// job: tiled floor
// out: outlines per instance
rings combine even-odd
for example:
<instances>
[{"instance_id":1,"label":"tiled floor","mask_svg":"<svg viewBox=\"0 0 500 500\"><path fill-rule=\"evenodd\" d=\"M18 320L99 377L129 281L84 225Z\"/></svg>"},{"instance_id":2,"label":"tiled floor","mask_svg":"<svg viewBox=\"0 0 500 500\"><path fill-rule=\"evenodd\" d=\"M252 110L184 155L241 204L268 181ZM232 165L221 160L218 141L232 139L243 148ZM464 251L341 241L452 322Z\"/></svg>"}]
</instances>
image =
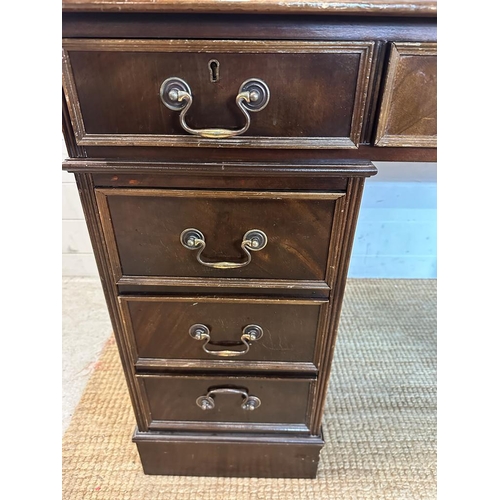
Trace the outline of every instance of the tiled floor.
<instances>
[{"instance_id":1,"label":"tiled floor","mask_svg":"<svg viewBox=\"0 0 500 500\"><path fill-rule=\"evenodd\" d=\"M113 334L99 278L85 277L64 277L62 283L63 310L62 327L63 334L62 345L62 391L63 395L62 428L63 435L68 426L74 410L80 399L93 368L93 364L97 361L106 341Z\"/></svg>"}]
</instances>

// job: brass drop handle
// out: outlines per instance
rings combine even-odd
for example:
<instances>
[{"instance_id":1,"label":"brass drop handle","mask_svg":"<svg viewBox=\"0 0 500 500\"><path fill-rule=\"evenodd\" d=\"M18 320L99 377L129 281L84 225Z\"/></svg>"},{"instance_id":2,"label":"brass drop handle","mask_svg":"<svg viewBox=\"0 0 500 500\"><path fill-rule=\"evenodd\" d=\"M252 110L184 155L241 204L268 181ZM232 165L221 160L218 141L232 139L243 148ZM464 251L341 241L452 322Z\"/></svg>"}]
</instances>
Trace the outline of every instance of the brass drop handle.
<instances>
[{"instance_id":1,"label":"brass drop handle","mask_svg":"<svg viewBox=\"0 0 500 500\"><path fill-rule=\"evenodd\" d=\"M267 235L263 232L257 229L250 230L245 233L242 240L241 247L246 255L246 260L242 262L228 262L224 261L218 262L209 262L202 259L201 255L206 246L205 238L202 232L194 228L187 228L180 234L180 241L183 246L190 250L198 250L197 257L197 261L201 264L207 267L219 269L231 269L240 268L248 265L251 261L251 256L250 251L261 251L267 244Z\"/></svg>"},{"instance_id":2,"label":"brass drop handle","mask_svg":"<svg viewBox=\"0 0 500 500\"><path fill-rule=\"evenodd\" d=\"M263 329L258 325L252 324L245 326L242 330L241 341L234 344L246 346L244 350L211 350L207 348L210 344L214 346L221 345L227 345L227 342L211 342L210 331L209 327L203 324L194 324L189 329L189 335L194 339L204 341L203 350L210 355L221 357L234 357L243 355L249 352L251 342L259 340L263 335Z\"/></svg>"},{"instance_id":3,"label":"brass drop handle","mask_svg":"<svg viewBox=\"0 0 500 500\"><path fill-rule=\"evenodd\" d=\"M214 396L217 394L232 394L239 395L244 398L241 406L242 410L253 411L261 405L261 401L258 397L249 395L247 389L236 387L216 387L209 390L206 395L198 397L196 400L196 404L203 410L213 410L215 407L215 401Z\"/></svg>"},{"instance_id":4,"label":"brass drop handle","mask_svg":"<svg viewBox=\"0 0 500 500\"><path fill-rule=\"evenodd\" d=\"M270 98L270 92L266 83L259 79L255 78L247 80L242 84L236 97L236 104L243 114L246 120L245 124L242 128L235 130L220 128L193 129L186 122L186 115L193 102L193 97L189 85L182 79L176 77L172 77L165 80L160 87L160 97L164 105L173 110L181 111L179 118L181 125L185 131L191 134L205 138L218 139L232 137L240 135L246 132L250 125L250 116L247 111L256 112L260 111L266 107Z\"/></svg>"}]
</instances>

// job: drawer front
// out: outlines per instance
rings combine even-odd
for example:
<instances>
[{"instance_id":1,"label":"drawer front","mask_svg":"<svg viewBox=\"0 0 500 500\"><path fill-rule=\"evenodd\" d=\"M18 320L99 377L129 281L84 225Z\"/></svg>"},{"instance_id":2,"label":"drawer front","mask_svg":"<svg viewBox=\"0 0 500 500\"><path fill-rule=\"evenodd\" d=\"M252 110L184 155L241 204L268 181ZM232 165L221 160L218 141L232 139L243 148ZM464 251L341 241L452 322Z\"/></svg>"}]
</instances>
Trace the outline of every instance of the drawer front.
<instances>
[{"instance_id":1,"label":"drawer front","mask_svg":"<svg viewBox=\"0 0 500 500\"><path fill-rule=\"evenodd\" d=\"M68 39L63 41L64 52L63 84L78 144L85 145L179 146L305 148L354 148L359 143L370 78L370 68L374 42L318 42L151 40L89 40ZM189 92L191 103L185 117L185 127L181 126L179 115L182 107L187 105L187 97L170 96L171 89ZM246 117L236 99L242 90L253 91L252 101L242 100L241 105L252 112ZM246 88L243 83L256 78L265 84ZM226 137L219 129L238 131L238 135ZM184 83L170 88L171 78L181 79ZM241 133L248 121L248 129Z\"/></svg>"},{"instance_id":2,"label":"drawer front","mask_svg":"<svg viewBox=\"0 0 500 500\"><path fill-rule=\"evenodd\" d=\"M437 43L394 43L391 48L389 63L378 121L375 144L379 146L408 147L436 147L437 143Z\"/></svg>"},{"instance_id":3,"label":"drawer front","mask_svg":"<svg viewBox=\"0 0 500 500\"><path fill-rule=\"evenodd\" d=\"M193 191L130 189L98 189L96 192L107 245L111 255L116 279L126 276L207 277L306 280L324 280L336 201L343 193Z\"/></svg>"},{"instance_id":4,"label":"drawer front","mask_svg":"<svg viewBox=\"0 0 500 500\"><path fill-rule=\"evenodd\" d=\"M313 379L280 379L249 377L227 377L215 378L209 377L161 376L146 375L137 377L141 380L151 417L150 427L155 428L176 426L175 422L181 422L186 429L190 422L214 428L223 424L246 424L245 429L251 431L251 424L256 424L253 430L274 424L295 425L300 428L308 424L308 404L314 384Z\"/></svg>"},{"instance_id":5,"label":"drawer front","mask_svg":"<svg viewBox=\"0 0 500 500\"><path fill-rule=\"evenodd\" d=\"M320 300L251 299L156 297L120 297L120 304L126 324L126 328L138 365L144 368L188 366L192 368L210 366L215 369L225 366L234 367L234 361L241 361L238 367L252 369L255 361L265 362L257 364L260 369L265 368L266 363L272 367L284 369L293 369L288 363L301 363L310 368L314 361L319 323L328 302ZM188 363L175 363L175 360L192 360ZM198 364L195 360L207 360L211 362Z\"/></svg>"}]
</instances>

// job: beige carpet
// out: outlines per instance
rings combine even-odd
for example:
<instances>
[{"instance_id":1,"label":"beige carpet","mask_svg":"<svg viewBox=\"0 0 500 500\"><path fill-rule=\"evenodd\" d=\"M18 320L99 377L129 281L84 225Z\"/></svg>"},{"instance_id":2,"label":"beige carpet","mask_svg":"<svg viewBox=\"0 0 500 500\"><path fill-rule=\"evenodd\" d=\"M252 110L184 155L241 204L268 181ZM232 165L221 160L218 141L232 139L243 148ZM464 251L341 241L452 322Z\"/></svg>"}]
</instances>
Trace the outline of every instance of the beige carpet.
<instances>
[{"instance_id":1,"label":"beige carpet","mask_svg":"<svg viewBox=\"0 0 500 500\"><path fill-rule=\"evenodd\" d=\"M436 499L436 282L428 280L349 280L347 288L326 409L323 422L326 445L322 451L317 480L297 479L207 478L167 476L147 476L143 474L135 446L131 442L134 420L114 341L108 342L91 378L63 440L63 498L69 500L91 499L134 500L178 499L182 500L305 499L309 500L414 499Z\"/></svg>"}]
</instances>

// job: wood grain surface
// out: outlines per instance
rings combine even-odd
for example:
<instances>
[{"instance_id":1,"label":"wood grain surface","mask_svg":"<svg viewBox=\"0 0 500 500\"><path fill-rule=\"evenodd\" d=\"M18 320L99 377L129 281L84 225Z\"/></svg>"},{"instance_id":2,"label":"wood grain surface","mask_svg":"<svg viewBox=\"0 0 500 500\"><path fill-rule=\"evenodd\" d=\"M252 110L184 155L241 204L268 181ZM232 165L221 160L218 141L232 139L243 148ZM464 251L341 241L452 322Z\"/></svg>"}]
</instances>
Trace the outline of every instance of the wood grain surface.
<instances>
[{"instance_id":1,"label":"wood grain surface","mask_svg":"<svg viewBox=\"0 0 500 500\"><path fill-rule=\"evenodd\" d=\"M321 436L289 436L210 434L169 433L159 434L140 433L135 431L133 439L137 446L145 473L152 475L162 475L236 477L315 478L319 460L319 453L324 443Z\"/></svg>"},{"instance_id":2,"label":"wood grain surface","mask_svg":"<svg viewBox=\"0 0 500 500\"><path fill-rule=\"evenodd\" d=\"M155 427L168 428L168 421L185 422L184 429L199 427L195 423L245 423L247 431L252 431L252 424L308 424L308 412L309 394L314 384L311 379L286 379L240 376L227 376L221 377L195 376L138 375L144 386L152 421L158 422ZM260 399L262 405L253 411L245 410L241 407L243 399L240 394L218 394L214 395L215 407L211 410L202 410L196 403L197 398L206 395L212 388L232 388L244 389L247 393ZM263 426L255 426L253 430L259 430Z\"/></svg>"},{"instance_id":3,"label":"wood grain surface","mask_svg":"<svg viewBox=\"0 0 500 500\"><path fill-rule=\"evenodd\" d=\"M108 246L112 257L116 280L122 275L137 276L195 277L253 278L270 279L324 279L336 200L344 193L258 192L157 190L129 189L98 189L97 194ZM183 247L180 242L180 234L187 228L196 228L205 235L206 245L201 257L210 262L226 261L242 262L246 259L241 247L244 233L255 228L262 231L268 236L267 246L258 252L252 252L250 265L234 269L218 269L204 266L196 260L196 252Z\"/></svg>"},{"instance_id":4,"label":"wood grain surface","mask_svg":"<svg viewBox=\"0 0 500 500\"><path fill-rule=\"evenodd\" d=\"M320 16L309 14L296 15L284 13L271 15L267 14L198 14L181 14L154 12L140 14L128 12L63 12L62 33L64 38L164 39L247 40L318 40L329 41L333 40L368 41L436 41L437 37L436 17L405 17L338 15Z\"/></svg>"},{"instance_id":5,"label":"wood grain surface","mask_svg":"<svg viewBox=\"0 0 500 500\"><path fill-rule=\"evenodd\" d=\"M79 145L178 146L228 147L331 148L354 148L360 141L370 79L374 42L310 42L162 40L89 40L67 39L63 41L63 82L70 113ZM179 112L168 109L160 99L160 87L165 80L172 77L182 78L190 88L193 100L185 121L194 129L214 128L237 129L246 121L234 101L243 82L256 78L265 82L271 91L268 105L259 112L252 113L249 131L237 137L214 139L201 138L184 131L179 122ZM214 60L219 62L219 81L212 82L208 64Z\"/></svg>"},{"instance_id":6,"label":"wood grain surface","mask_svg":"<svg viewBox=\"0 0 500 500\"><path fill-rule=\"evenodd\" d=\"M376 146L415 147L437 147L437 43L398 43L391 46L388 69L382 99L375 140Z\"/></svg>"},{"instance_id":7,"label":"wood grain surface","mask_svg":"<svg viewBox=\"0 0 500 500\"><path fill-rule=\"evenodd\" d=\"M290 362L306 362L313 363L321 311L328 302L311 300L204 298L200 297L187 298L175 297L125 297L120 298L125 323L129 330L128 334L137 354L137 358L162 358L166 360L193 360L189 365L197 365L196 360L207 360L212 362L202 365L217 369L231 367L234 361L247 361L248 368L252 367L253 361ZM244 346L241 341L242 331L245 326L253 324L260 326L263 331L262 338L250 343L249 351L245 354L228 358L216 356L221 350L244 351ZM189 329L194 324L204 324L210 329L210 342L207 347L211 354L205 352L203 348L205 340L195 340L189 334ZM177 367L188 366L188 363L178 363ZM143 367L148 366L143 361Z\"/></svg>"},{"instance_id":8,"label":"wood grain surface","mask_svg":"<svg viewBox=\"0 0 500 500\"><path fill-rule=\"evenodd\" d=\"M215 161L259 161L263 162L300 160L307 161L351 161L356 162L360 160L406 162L437 162L437 151L435 147L424 148L420 147L381 147L362 145L358 149L302 150L289 150L229 148L170 148L168 152L168 160L173 161ZM90 146L81 148L87 158L101 159L108 158L125 161L138 160L165 161L165 152L162 148L148 147L94 147Z\"/></svg>"}]
</instances>

